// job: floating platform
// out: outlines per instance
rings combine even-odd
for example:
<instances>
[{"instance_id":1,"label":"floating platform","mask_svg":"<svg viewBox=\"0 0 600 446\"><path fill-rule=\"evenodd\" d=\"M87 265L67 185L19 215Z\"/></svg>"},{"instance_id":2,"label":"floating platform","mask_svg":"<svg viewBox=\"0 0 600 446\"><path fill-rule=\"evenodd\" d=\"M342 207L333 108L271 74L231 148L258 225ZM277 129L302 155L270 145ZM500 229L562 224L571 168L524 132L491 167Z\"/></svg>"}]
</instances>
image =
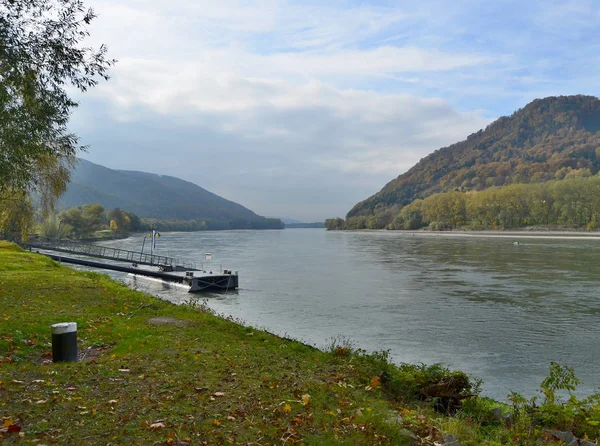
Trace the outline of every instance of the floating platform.
<instances>
[{"instance_id":1,"label":"floating platform","mask_svg":"<svg viewBox=\"0 0 600 446\"><path fill-rule=\"evenodd\" d=\"M144 280L156 283L162 283L164 286L181 288L190 292L217 291L227 291L236 289L239 285L238 275L237 271L225 270L216 274L211 271L198 270L186 271L179 270L175 271L168 271L163 267L149 267L141 268L135 263L131 266L120 265L103 263L89 260L67 257L46 253L41 253L51 258L62 263L66 263L128 273L135 280Z\"/></svg>"},{"instance_id":2,"label":"floating platform","mask_svg":"<svg viewBox=\"0 0 600 446\"><path fill-rule=\"evenodd\" d=\"M61 252L78 255L122 262L127 262L139 265L155 266L176 271L182 271L205 270L204 266L202 262L191 262L170 257L144 253L116 248L97 245L70 240L60 240L45 238L31 241L24 245L25 249L40 249Z\"/></svg>"},{"instance_id":3,"label":"floating platform","mask_svg":"<svg viewBox=\"0 0 600 446\"><path fill-rule=\"evenodd\" d=\"M166 278L159 278L152 276L148 276L143 273L132 273L128 274L134 283L138 281L157 283L166 288L172 288L181 289L190 293L209 291L231 291L238 288L238 273L226 270L222 273L202 272L194 272L193 275L184 276L182 281L174 280L170 277Z\"/></svg>"}]
</instances>

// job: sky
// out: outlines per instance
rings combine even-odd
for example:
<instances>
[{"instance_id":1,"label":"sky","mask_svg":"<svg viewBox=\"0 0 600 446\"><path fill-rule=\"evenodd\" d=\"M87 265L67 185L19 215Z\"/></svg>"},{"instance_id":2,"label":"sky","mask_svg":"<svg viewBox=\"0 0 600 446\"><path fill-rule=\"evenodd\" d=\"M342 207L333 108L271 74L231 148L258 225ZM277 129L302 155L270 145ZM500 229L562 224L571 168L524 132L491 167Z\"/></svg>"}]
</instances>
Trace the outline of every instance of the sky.
<instances>
[{"instance_id":1,"label":"sky","mask_svg":"<svg viewBox=\"0 0 600 446\"><path fill-rule=\"evenodd\" d=\"M223 0L86 0L97 14L86 43L94 48L106 43L111 57L119 61L110 71L111 79L83 94L73 93L80 106L73 112L70 127L90 149L81 157L108 167L177 176L245 206L261 215L291 218L309 222L344 215L356 203L372 195L431 152L464 139L501 116L511 114L537 97L576 94L600 95L600 4L595 0L493 0L347 1Z\"/></svg>"}]
</instances>

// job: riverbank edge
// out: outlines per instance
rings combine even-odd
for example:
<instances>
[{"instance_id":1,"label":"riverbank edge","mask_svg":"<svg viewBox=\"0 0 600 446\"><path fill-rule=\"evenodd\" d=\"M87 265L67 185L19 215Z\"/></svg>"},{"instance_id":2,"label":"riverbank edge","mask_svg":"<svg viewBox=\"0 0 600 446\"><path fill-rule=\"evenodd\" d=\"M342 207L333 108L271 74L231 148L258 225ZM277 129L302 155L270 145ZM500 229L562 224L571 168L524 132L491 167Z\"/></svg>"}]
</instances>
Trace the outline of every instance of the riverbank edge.
<instances>
[{"instance_id":1,"label":"riverbank edge","mask_svg":"<svg viewBox=\"0 0 600 446\"><path fill-rule=\"evenodd\" d=\"M362 229L358 230L327 230L330 232L371 233L382 233L431 237L437 236L442 237L470 237L475 238L479 237L514 238L562 239L567 240L571 239L588 240L600 240L600 231L541 229L530 229L490 230L457 230L440 231L424 230L420 229L416 230L400 230L378 229Z\"/></svg>"},{"instance_id":2,"label":"riverbank edge","mask_svg":"<svg viewBox=\"0 0 600 446\"><path fill-rule=\"evenodd\" d=\"M0 438L10 444L32 439L57 443L87 441L81 435L106 428L116 443L157 441L167 444L193 444L197 437L224 443L231 439L254 438L255 432L234 408L247 393L239 392L239 398L229 398L235 387L217 383L225 379L229 382L260 363L260 373L249 373L258 382L241 384L247 392L260 385L257 396L275 417L267 424L280 423L272 439L280 439L280 432L286 432L297 441L319 444L337 444L339 440L369 444L452 444L443 440L443 432L450 432L460 437L464 445L497 445L486 432L477 432L470 417L444 416L433 411L431 403L394 397L386 389L381 367L397 367L382 363L382 358L354 351L342 339L332 343L331 351L320 351L299 341L284 338L217 316L198 303L180 307L130 289L104 275L73 271L42 256L23 251L14 245L0 242L0 293L2 325L0 332L0 369L4 372L0 385L0 406ZM190 389L196 404L216 405L206 411L212 415L197 428L183 427L180 417L192 408L186 404L168 403L169 411L142 406L136 409L154 412L128 427L134 433L124 434L113 431L138 405L137 400L115 390L115 382L129 381L126 387L136 387L129 377L136 374L143 379L157 378L153 390L172 387L191 370L185 368L186 361L196 361L212 348L211 362L225 363L228 373L209 385ZM74 364L52 364L49 360L48 329L50 322L76 319L80 326L80 348L89 356L82 362ZM475 412L489 414L492 408L506 410L506 406L486 398L475 398L480 403ZM216 336L214 345L197 346L182 334L182 329L196 341ZM487 423L500 430L508 427L488 416ZM242 361L250 350L262 351L248 363ZM27 281L29 275L44 279L41 287ZM205 362L202 366L205 381L213 365ZM161 368L171 372L151 375ZM301 373L309 373L309 380L302 379ZM54 415L48 419L48 405ZM263 406L253 409L262 414ZM317 419L317 409L324 418Z\"/></svg>"}]
</instances>

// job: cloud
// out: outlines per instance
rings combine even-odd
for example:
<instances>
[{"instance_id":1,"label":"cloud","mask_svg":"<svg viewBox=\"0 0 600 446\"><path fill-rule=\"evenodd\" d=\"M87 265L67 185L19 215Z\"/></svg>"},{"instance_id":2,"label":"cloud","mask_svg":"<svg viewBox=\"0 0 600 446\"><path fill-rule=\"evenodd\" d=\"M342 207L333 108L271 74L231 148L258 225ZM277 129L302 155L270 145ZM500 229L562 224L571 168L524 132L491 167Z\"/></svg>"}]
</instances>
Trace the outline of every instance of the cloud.
<instances>
[{"instance_id":1,"label":"cloud","mask_svg":"<svg viewBox=\"0 0 600 446\"><path fill-rule=\"evenodd\" d=\"M103 147L103 154L89 159L114 167L123 166L180 176L264 214L289 216L317 221L330 215L342 215L357 201L375 192L384 184L434 149L449 144L486 125L489 121L478 113L454 111L444 100L420 98L404 94L384 94L373 91L341 90L321 82L313 81L300 86L278 80L253 80L230 77L218 87L208 79L193 84L201 87L183 89L166 87L160 94L136 95L107 104L102 128L109 122L109 128L98 129L98 120L90 127L86 118L75 120L80 133L91 136L87 142L94 148ZM311 212L304 199L311 196L315 207ZM133 82L143 92L145 83ZM329 213L323 211L322 201L327 203Z\"/></svg>"},{"instance_id":2,"label":"cloud","mask_svg":"<svg viewBox=\"0 0 600 446\"><path fill-rule=\"evenodd\" d=\"M494 117L512 112L533 98L548 94L597 92L596 76L581 68L599 63L598 11L589 0L554 2L504 0L492 3L461 0L449 4L440 0L404 1L378 5L347 0L297 2L281 0L171 0L91 0L99 16L91 28L92 44L107 43L111 55L119 60L109 81L80 97L81 107L74 116L72 126L92 148L87 158L112 167L145 170L180 176L263 214L314 220L345 213L352 205L370 195L432 151L462 139L488 124Z\"/></svg>"}]
</instances>

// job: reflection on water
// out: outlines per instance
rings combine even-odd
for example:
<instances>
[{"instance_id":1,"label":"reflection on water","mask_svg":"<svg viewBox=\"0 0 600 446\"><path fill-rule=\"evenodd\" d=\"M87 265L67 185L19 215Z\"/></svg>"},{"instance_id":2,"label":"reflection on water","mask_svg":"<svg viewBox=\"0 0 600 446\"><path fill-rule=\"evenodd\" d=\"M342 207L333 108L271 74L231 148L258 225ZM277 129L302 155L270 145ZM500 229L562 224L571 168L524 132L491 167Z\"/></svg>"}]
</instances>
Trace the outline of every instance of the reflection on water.
<instances>
[{"instance_id":1,"label":"reflection on water","mask_svg":"<svg viewBox=\"0 0 600 446\"><path fill-rule=\"evenodd\" d=\"M240 318L251 324L322 346L334 336L346 336L368 350L390 349L394 360L427 363L442 362L483 378L485 393L502 399L512 390L531 396L547 373L550 360L573 366L586 384L581 388L587 393L600 385L600 348L597 344L600 332L600 301L597 290L597 280L600 276L600 241L578 240L527 239L515 245L511 239L469 237L462 238L426 237L397 233L348 233L298 229L279 231L240 231L185 233L165 233L159 242L162 254L193 260L201 259L205 250L213 253L213 264L222 262L225 268L240 270L240 290L234 295L209 295L209 306L218 312ZM141 237L106 243L135 251L141 247ZM190 297L154 290L165 298L178 302Z\"/></svg>"}]
</instances>

